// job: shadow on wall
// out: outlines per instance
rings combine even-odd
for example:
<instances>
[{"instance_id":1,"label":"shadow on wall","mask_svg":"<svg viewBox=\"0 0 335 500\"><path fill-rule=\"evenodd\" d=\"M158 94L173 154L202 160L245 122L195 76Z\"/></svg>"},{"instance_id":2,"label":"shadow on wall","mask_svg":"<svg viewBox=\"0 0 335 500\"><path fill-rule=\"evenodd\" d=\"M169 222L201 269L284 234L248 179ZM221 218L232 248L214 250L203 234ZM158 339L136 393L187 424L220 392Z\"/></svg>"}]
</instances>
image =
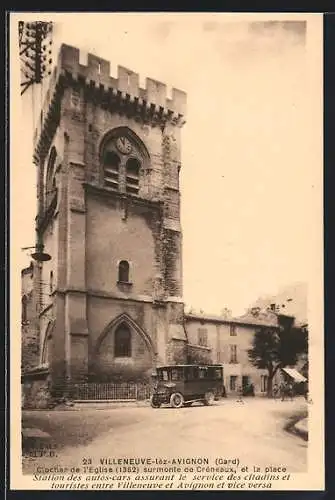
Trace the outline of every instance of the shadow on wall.
<instances>
[{"instance_id":1,"label":"shadow on wall","mask_svg":"<svg viewBox=\"0 0 335 500\"><path fill-rule=\"evenodd\" d=\"M124 360L113 361L113 364L102 366L99 362L92 366L88 378L88 382L95 382L106 383L110 382L114 383L129 382L145 382L147 383L151 381L152 371L152 364L150 359L145 363L138 364L133 358L128 358Z\"/></svg>"}]
</instances>

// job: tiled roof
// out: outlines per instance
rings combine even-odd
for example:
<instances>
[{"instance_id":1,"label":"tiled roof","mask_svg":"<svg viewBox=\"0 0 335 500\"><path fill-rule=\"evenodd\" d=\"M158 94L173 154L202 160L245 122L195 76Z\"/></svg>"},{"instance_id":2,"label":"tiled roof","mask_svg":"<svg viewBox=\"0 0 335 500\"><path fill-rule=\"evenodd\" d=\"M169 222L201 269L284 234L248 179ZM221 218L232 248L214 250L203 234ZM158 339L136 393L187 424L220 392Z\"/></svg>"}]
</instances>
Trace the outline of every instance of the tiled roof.
<instances>
[{"instance_id":1,"label":"tiled roof","mask_svg":"<svg viewBox=\"0 0 335 500\"><path fill-rule=\"evenodd\" d=\"M261 313L256 317L248 313L242 316L229 318L221 316L202 314L189 313L185 315L186 320L204 321L211 322L226 324L236 324L256 326L263 326L274 327L278 326L277 316L274 314L269 314Z\"/></svg>"}]
</instances>

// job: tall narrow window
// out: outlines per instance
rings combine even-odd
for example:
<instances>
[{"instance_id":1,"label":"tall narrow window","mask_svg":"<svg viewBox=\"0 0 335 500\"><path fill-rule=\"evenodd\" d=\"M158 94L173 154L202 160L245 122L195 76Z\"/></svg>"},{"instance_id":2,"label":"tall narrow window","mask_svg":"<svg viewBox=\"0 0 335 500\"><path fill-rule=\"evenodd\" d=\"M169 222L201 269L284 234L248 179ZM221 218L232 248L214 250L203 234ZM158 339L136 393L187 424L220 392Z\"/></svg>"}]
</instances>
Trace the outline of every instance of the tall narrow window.
<instances>
[{"instance_id":1,"label":"tall narrow window","mask_svg":"<svg viewBox=\"0 0 335 500\"><path fill-rule=\"evenodd\" d=\"M230 336L236 336L237 334L236 329L236 325L232 324L230 326Z\"/></svg>"},{"instance_id":2,"label":"tall narrow window","mask_svg":"<svg viewBox=\"0 0 335 500\"><path fill-rule=\"evenodd\" d=\"M118 155L113 151L105 150L103 161L104 165L104 182L106 186L115 190L118 190L119 186L119 175L120 159Z\"/></svg>"},{"instance_id":3,"label":"tall narrow window","mask_svg":"<svg viewBox=\"0 0 335 500\"><path fill-rule=\"evenodd\" d=\"M230 363L237 363L237 346L235 345L231 345L230 348Z\"/></svg>"},{"instance_id":4,"label":"tall narrow window","mask_svg":"<svg viewBox=\"0 0 335 500\"><path fill-rule=\"evenodd\" d=\"M131 333L127 325L123 323L119 326L115 332L114 353L115 357L131 357Z\"/></svg>"},{"instance_id":5,"label":"tall narrow window","mask_svg":"<svg viewBox=\"0 0 335 500\"><path fill-rule=\"evenodd\" d=\"M128 283L129 281L129 267L130 267L128 262L124 260L123 260L119 263L118 274L118 281L122 283Z\"/></svg>"},{"instance_id":6,"label":"tall narrow window","mask_svg":"<svg viewBox=\"0 0 335 500\"><path fill-rule=\"evenodd\" d=\"M230 378L230 391L236 391L237 387L237 378L239 378L235 375L231 375Z\"/></svg>"},{"instance_id":7,"label":"tall narrow window","mask_svg":"<svg viewBox=\"0 0 335 500\"><path fill-rule=\"evenodd\" d=\"M207 346L207 329L205 328L198 328L198 345L203 346Z\"/></svg>"},{"instance_id":8,"label":"tall narrow window","mask_svg":"<svg viewBox=\"0 0 335 500\"><path fill-rule=\"evenodd\" d=\"M138 194L139 190L139 182L140 162L135 158L131 158L127 161L126 166L126 192L132 194Z\"/></svg>"}]
</instances>

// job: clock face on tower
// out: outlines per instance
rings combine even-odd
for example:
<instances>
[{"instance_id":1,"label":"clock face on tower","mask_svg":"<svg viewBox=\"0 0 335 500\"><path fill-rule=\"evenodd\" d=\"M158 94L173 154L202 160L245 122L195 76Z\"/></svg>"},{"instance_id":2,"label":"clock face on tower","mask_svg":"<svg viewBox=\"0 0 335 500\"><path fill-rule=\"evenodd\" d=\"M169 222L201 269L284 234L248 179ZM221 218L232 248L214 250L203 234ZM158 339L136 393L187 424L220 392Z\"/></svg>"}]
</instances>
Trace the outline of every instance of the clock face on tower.
<instances>
[{"instance_id":1,"label":"clock face on tower","mask_svg":"<svg viewBox=\"0 0 335 500\"><path fill-rule=\"evenodd\" d=\"M130 154L131 150L132 150L132 146L128 139L126 137L122 136L120 137L118 137L116 142L116 146L121 153L126 154Z\"/></svg>"}]
</instances>

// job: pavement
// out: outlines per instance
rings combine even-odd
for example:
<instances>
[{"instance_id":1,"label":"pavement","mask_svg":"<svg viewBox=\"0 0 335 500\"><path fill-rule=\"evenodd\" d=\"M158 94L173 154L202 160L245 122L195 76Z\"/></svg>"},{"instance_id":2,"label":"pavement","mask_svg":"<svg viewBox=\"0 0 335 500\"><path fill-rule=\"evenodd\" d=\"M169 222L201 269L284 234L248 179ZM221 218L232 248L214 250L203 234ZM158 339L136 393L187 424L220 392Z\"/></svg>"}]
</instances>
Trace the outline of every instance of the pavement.
<instances>
[{"instance_id":1,"label":"pavement","mask_svg":"<svg viewBox=\"0 0 335 500\"><path fill-rule=\"evenodd\" d=\"M91 457L93 461L98 463L101 457L136 457L145 456L168 457L187 457L210 456L238 457L242 463L266 467L270 464L282 466L293 472L303 472L307 470L307 442L295 434L286 431L287 422L293 417L296 423L300 416L307 416L307 402L302 398L281 402L266 399L250 398L240 402L230 399L225 399L209 407L194 405L189 408L174 409L167 407L153 409L146 403L125 405L113 404L103 411L98 411L94 408L77 407L72 411L65 410L37 411L23 411L23 429L38 429L50 437L49 441L55 452L50 456L33 456L28 452L23 459L23 471L28 474L33 473L37 466L51 467L59 463L72 467L82 463L83 457ZM39 441L48 441L45 436ZM301 425L306 427L307 419Z\"/></svg>"},{"instance_id":2,"label":"pavement","mask_svg":"<svg viewBox=\"0 0 335 500\"><path fill-rule=\"evenodd\" d=\"M306 417L307 418L303 418L294 424L294 430L295 432L306 440L308 439L308 418Z\"/></svg>"}]
</instances>

